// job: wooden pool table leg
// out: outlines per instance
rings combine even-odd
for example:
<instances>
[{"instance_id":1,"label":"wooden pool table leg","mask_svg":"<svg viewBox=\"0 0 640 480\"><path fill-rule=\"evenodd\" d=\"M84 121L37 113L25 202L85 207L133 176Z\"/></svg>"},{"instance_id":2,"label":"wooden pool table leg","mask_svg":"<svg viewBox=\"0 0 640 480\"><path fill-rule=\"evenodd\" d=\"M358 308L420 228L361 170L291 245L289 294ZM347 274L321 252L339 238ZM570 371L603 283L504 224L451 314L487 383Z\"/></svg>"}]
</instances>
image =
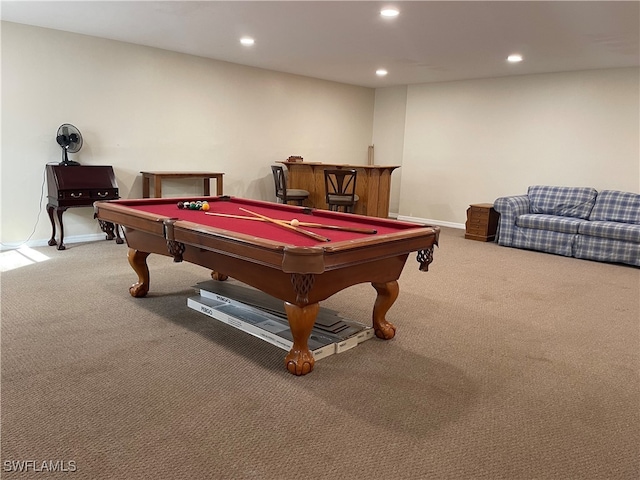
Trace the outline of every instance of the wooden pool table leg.
<instances>
[{"instance_id":1,"label":"wooden pool table leg","mask_svg":"<svg viewBox=\"0 0 640 480\"><path fill-rule=\"evenodd\" d=\"M385 283L371 283L377 292L377 297L375 301L373 312L373 327L377 337L383 339L392 339L395 335L396 327L385 319L385 315L397 299L399 292L399 286L397 280Z\"/></svg>"},{"instance_id":2,"label":"wooden pool table leg","mask_svg":"<svg viewBox=\"0 0 640 480\"><path fill-rule=\"evenodd\" d=\"M228 275L215 271L211 271L211 278L218 281L224 281L228 279Z\"/></svg>"},{"instance_id":3,"label":"wooden pool table leg","mask_svg":"<svg viewBox=\"0 0 640 480\"><path fill-rule=\"evenodd\" d=\"M285 309L293 338L293 346L285 358L285 365L289 372L298 376L307 374L313 370L315 361L312 353L308 347L308 339L310 335L319 310L319 303L314 303L301 307L288 302L284 302Z\"/></svg>"},{"instance_id":4,"label":"wooden pool table leg","mask_svg":"<svg viewBox=\"0 0 640 480\"><path fill-rule=\"evenodd\" d=\"M138 282L134 284L129 288L130 294L134 297L143 297L149 292L149 272L146 260L149 255L149 253L130 248L128 254L128 259L131 266L138 275Z\"/></svg>"}]
</instances>

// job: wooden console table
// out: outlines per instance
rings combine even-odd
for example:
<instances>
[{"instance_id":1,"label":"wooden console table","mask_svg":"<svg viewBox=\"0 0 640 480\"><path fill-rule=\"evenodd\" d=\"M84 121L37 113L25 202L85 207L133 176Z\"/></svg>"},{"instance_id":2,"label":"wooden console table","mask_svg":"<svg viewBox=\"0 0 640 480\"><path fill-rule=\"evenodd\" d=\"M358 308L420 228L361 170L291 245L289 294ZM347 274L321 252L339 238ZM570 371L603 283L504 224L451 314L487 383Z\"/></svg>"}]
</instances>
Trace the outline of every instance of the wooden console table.
<instances>
[{"instance_id":1,"label":"wooden console table","mask_svg":"<svg viewBox=\"0 0 640 480\"><path fill-rule=\"evenodd\" d=\"M168 178L203 178L203 196L210 196L210 179L213 178L216 180L216 195L223 195L223 173L213 172L187 172L157 171L144 171L140 172L143 177L143 198L150 198L150 180L153 179L154 185L154 198L161 198L162 194L162 180Z\"/></svg>"},{"instance_id":2,"label":"wooden console table","mask_svg":"<svg viewBox=\"0 0 640 480\"><path fill-rule=\"evenodd\" d=\"M57 250L65 250L62 216L67 209L73 207L91 207L95 201L104 200L111 200L119 198L118 188L112 166L81 166L46 165L46 172L48 191L48 202L46 207L52 226L52 236L47 245L53 246L57 245ZM106 233L108 241L113 239L115 229L116 242L120 244L124 243L120 235L119 226L112 223L99 220L100 227ZM60 229L60 240L55 241L56 227L54 219L54 209L56 212Z\"/></svg>"},{"instance_id":3,"label":"wooden console table","mask_svg":"<svg viewBox=\"0 0 640 480\"><path fill-rule=\"evenodd\" d=\"M389 213L391 181L391 173L400 166L358 165L332 164L308 162L294 162L284 161L279 163L285 164L289 172L287 183L288 188L309 190L310 194L304 205L314 208L328 209L325 193L324 170L329 169L357 169L356 192L359 198L353 213L377 217L387 218Z\"/></svg>"}]
</instances>

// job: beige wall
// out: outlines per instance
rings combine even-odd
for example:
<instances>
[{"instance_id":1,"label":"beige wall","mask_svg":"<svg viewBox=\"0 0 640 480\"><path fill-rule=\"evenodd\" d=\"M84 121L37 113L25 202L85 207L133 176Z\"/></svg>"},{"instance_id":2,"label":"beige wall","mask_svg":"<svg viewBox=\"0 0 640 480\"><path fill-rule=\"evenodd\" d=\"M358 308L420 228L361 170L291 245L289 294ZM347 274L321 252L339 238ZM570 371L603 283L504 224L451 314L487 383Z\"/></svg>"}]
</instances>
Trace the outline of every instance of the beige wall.
<instances>
[{"instance_id":1,"label":"beige wall","mask_svg":"<svg viewBox=\"0 0 640 480\"><path fill-rule=\"evenodd\" d=\"M399 206L400 218L429 219L445 224L463 224L468 203L492 202L499 196L525 193L528 186L534 184L569 185L640 192L640 131L639 68L627 68L525 76L408 86Z\"/></svg>"},{"instance_id":2,"label":"beige wall","mask_svg":"<svg viewBox=\"0 0 640 480\"><path fill-rule=\"evenodd\" d=\"M113 164L123 198L141 196L140 170L208 170L225 172L225 194L270 200L273 196L269 165L290 155L302 155L308 161L366 164L368 144L375 144L375 164L402 164L393 174L390 213L405 218L434 221L444 225L463 226L468 203L491 202L498 196L523 193L530 184L585 185L638 192L640 188L640 127L639 68L614 69L404 86L374 90L262 70L113 41L2 22L2 81L1 236L4 245L18 244L28 238L40 218L29 244L45 244L51 230L45 211L46 193L41 201L44 164L61 161L54 134L61 123L78 125L86 142L80 153L71 156L86 165ZM100 233L89 207L65 212L65 238L98 238ZM179 182L165 185L166 195L199 194L196 182Z\"/></svg>"},{"instance_id":3,"label":"beige wall","mask_svg":"<svg viewBox=\"0 0 640 480\"><path fill-rule=\"evenodd\" d=\"M46 162L60 162L62 152L54 140L57 129L63 123L75 124L83 134L84 146L80 152L69 156L85 165L113 165L123 198L141 197L141 170L204 170L225 172L225 194L269 200L274 198L270 164L293 155L301 155L308 161L365 164L372 135L375 90L252 68L109 40L2 22L2 83L1 242L7 246L27 240L41 214L30 244L45 244L51 232L46 211L46 187L41 201L43 175ZM100 233L91 208L74 208L64 213L65 239L93 236ZM199 193L196 181L164 186L167 195Z\"/></svg>"},{"instance_id":4,"label":"beige wall","mask_svg":"<svg viewBox=\"0 0 640 480\"><path fill-rule=\"evenodd\" d=\"M407 93L407 86L376 88L373 132L374 154L375 165L402 165L403 161ZM395 216L399 210L399 201L401 180L403 169L399 168L392 173L390 208L391 215Z\"/></svg>"}]
</instances>

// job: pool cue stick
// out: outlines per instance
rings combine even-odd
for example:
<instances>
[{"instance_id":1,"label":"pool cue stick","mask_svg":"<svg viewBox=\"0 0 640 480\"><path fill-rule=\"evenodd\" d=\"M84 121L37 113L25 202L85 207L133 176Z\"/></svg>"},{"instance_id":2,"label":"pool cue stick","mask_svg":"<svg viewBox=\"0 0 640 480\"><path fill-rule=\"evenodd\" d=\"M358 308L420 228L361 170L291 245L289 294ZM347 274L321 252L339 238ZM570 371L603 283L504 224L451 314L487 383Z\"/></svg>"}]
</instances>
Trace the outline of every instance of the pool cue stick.
<instances>
[{"instance_id":1,"label":"pool cue stick","mask_svg":"<svg viewBox=\"0 0 640 480\"><path fill-rule=\"evenodd\" d=\"M334 225L327 225L318 223L306 222L299 222L299 225L302 226L314 228L319 228L335 230L345 231L357 233L370 234L376 234L378 230L372 229L367 229L352 227L346 227Z\"/></svg>"},{"instance_id":2,"label":"pool cue stick","mask_svg":"<svg viewBox=\"0 0 640 480\"><path fill-rule=\"evenodd\" d=\"M330 242L330 239L317 234L291 225L283 221L271 218L267 216L262 215L240 207L240 210L253 215L257 217L262 218L267 221L274 224L310 237L320 241L326 242Z\"/></svg>"},{"instance_id":3,"label":"pool cue stick","mask_svg":"<svg viewBox=\"0 0 640 480\"><path fill-rule=\"evenodd\" d=\"M333 225L327 225L318 223L306 222L299 222L299 226L304 227L320 228L367 234L376 234L378 230L352 227L348 227ZM204 212L208 215L240 219L260 221L267 221L258 217L253 217L241 215L237 215L211 212ZM290 224L290 221L282 220L284 222Z\"/></svg>"},{"instance_id":4,"label":"pool cue stick","mask_svg":"<svg viewBox=\"0 0 640 480\"><path fill-rule=\"evenodd\" d=\"M222 213L210 212L205 212L205 214L215 216L238 219L247 220L266 222L264 219L257 217L242 215L226 214Z\"/></svg>"}]
</instances>

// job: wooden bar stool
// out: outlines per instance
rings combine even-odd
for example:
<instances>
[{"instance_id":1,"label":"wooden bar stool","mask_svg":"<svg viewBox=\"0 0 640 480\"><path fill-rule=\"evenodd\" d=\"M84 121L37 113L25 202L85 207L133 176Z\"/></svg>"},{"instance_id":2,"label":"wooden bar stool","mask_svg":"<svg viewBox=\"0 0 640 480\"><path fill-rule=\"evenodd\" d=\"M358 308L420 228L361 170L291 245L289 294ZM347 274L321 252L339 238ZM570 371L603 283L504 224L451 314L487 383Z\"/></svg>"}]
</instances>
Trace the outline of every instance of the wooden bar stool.
<instances>
[{"instance_id":1,"label":"wooden bar stool","mask_svg":"<svg viewBox=\"0 0 640 480\"><path fill-rule=\"evenodd\" d=\"M338 211L341 206L345 213L352 213L356 203L360 198L355 194L357 175L357 170L353 169L327 169L324 171L325 181L325 185L326 201L331 211Z\"/></svg>"},{"instance_id":2,"label":"wooden bar stool","mask_svg":"<svg viewBox=\"0 0 640 480\"><path fill-rule=\"evenodd\" d=\"M296 202L299 206L303 206L303 201L309 197L309 193L307 190L299 189L289 189L287 186L284 168L281 166L272 165L271 167L274 180L276 197L285 204L292 202Z\"/></svg>"}]
</instances>

